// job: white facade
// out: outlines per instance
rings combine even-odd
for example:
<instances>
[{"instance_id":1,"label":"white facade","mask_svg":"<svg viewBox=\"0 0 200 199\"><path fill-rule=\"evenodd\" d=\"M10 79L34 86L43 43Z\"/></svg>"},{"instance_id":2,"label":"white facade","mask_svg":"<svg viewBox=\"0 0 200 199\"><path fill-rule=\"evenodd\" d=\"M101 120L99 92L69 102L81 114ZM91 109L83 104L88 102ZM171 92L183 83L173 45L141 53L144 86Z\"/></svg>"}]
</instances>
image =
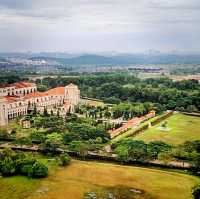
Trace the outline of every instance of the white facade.
<instances>
[{"instance_id":1,"label":"white facade","mask_svg":"<svg viewBox=\"0 0 200 199\"><path fill-rule=\"evenodd\" d=\"M7 112L6 101L2 98L0 98L0 122L1 126L7 125L8 121L8 119L7 114L8 116Z\"/></svg>"},{"instance_id":2,"label":"white facade","mask_svg":"<svg viewBox=\"0 0 200 199\"><path fill-rule=\"evenodd\" d=\"M29 110L33 110L35 106L38 112L43 112L45 107L50 114L51 111L55 112L60 111L60 116L65 116L67 111L74 112L74 106L78 104L80 100L80 91L77 86L73 84L69 84L68 86L64 87L59 87L49 90L45 92L37 92L36 85L32 84L32 87L18 88L8 87L11 89L9 90L7 88L1 88L3 94L2 96L0 92L0 126L7 125L9 120L27 114Z\"/></svg>"},{"instance_id":3,"label":"white facade","mask_svg":"<svg viewBox=\"0 0 200 199\"><path fill-rule=\"evenodd\" d=\"M33 83L29 83L22 82L18 83L3 85L0 87L0 96L23 96L30 93L36 92L37 90L36 84Z\"/></svg>"}]
</instances>

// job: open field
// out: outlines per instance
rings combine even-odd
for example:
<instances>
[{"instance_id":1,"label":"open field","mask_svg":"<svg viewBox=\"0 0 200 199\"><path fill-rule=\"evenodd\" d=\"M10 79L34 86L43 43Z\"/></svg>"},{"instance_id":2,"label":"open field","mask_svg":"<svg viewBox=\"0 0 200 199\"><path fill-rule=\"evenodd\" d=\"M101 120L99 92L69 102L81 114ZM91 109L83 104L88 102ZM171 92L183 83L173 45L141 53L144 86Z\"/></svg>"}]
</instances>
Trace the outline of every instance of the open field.
<instances>
[{"instance_id":1,"label":"open field","mask_svg":"<svg viewBox=\"0 0 200 199\"><path fill-rule=\"evenodd\" d=\"M131 192L131 196L125 198L130 199L134 198L141 199L155 198L168 199L177 199L177 195L181 199L191 199L191 188L198 183L200 183L200 179L196 177L184 174L164 171L152 169L135 167L116 165L104 163L88 162L73 160L70 166L60 169L60 168L55 171L50 173L49 177L41 180L29 179L25 177L19 177L19 176L7 178L0 178L0 199L25 199L23 198L31 199L82 199L85 192L103 191L107 189L111 190L120 187L121 191L117 194L124 194L122 189L139 190L143 193L133 197L135 193Z\"/></svg>"},{"instance_id":2,"label":"open field","mask_svg":"<svg viewBox=\"0 0 200 199\"><path fill-rule=\"evenodd\" d=\"M184 143L185 141L200 140L200 117L190 116L178 113L166 119L167 123L167 128L169 128L169 131L163 131L159 128L161 124L156 125L154 126L134 137L134 139L141 140L148 142L158 140L160 140L170 144L174 144L175 145Z\"/></svg>"},{"instance_id":3,"label":"open field","mask_svg":"<svg viewBox=\"0 0 200 199\"><path fill-rule=\"evenodd\" d=\"M81 102L90 106L92 106L99 107L97 106L104 107L105 106L104 102L100 100L90 99L84 99L86 98L82 99L84 98L80 99L83 101Z\"/></svg>"}]
</instances>

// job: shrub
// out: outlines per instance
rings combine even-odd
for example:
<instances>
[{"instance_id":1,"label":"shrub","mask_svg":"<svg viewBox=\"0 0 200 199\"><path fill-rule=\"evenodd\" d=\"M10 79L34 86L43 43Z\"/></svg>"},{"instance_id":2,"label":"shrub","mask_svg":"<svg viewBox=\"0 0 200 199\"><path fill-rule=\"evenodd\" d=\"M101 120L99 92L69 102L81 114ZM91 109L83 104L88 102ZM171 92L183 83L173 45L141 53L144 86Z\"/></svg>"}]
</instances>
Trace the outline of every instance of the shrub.
<instances>
[{"instance_id":1,"label":"shrub","mask_svg":"<svg viewBox=\"0 0 200 199\"><path fill-rule=\"evenodd\" d=\"M20 168L20 174L25 175L29 177L32 177L33 175L33 165L29 164L25 165L22 165Z\"/></svg>"},{"instance_id":2,"label":"shrub","mask_svg":"<svg viewBox=\"0 0 200 199\"><path fill-rule=\"evenodd\" d=\"M69 164L71 160L70 156L67 154L61 154L59 158L59 164L60 166L64 166L69 165Z\"/></svg>"},{"instance_id":3,"label":"shrub","mask_svg":"<svg viewBox=\"0 0 200 199\"><path fill-rule=\"evenodd\" d=\"M42 163L40 162L35 162L32 168L33 170L33 175L31 176L38 178L46 177L48 174L48 167Z\"/></svg>"},{"instance_id":4,"label":"shrub","mask_svg":"<svg viewBox=\"0 0 200 199\"><path fill-rule=\"evenodd\" d=\"M200 197L200 185L195 186L192 190L192 194L194 199L199 199Z\"/></svg>"},{"instance_id":5,"label":"shrub","mask_svg":"<svg viewBox=\"0 0 200 199\"><path fill-rule=\"evenodd\" d=\"M1 162L1 166L0 170L2 174L2 175L6 176L10 176L15 174L16 170L14 162L10 157L6 157L4 160L4 161Z\"/></svg>"}]
</instances>

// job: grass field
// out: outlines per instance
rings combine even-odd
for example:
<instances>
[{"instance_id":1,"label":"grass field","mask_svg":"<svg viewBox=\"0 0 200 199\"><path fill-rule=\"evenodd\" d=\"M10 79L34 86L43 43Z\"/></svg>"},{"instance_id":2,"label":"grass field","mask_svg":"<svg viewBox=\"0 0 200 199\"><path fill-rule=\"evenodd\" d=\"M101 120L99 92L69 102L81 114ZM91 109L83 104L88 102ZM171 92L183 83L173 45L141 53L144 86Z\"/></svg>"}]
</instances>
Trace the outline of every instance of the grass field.
<instances>
[{"instance_id":1,"label":"grass field","mask_svg":"<svg viewBox=\"0 0 200 199\"><path fill-rule=\"evenodd\" d=\"M191 188L198 183L200 183L200 179L189 175L152 169L135 167L116 165L104 163L88 162L73 160L71 165L67 167L58 169L49 175L49 177L41 180L37 180L20 177L0 178L0 199L25 199L23 198L31 199L82 199L85 192L90 192L96 190L104 190L107 188L119 187L123 188L128 187L129 189L142 190L143 195L132 198L143 199L170 199L177 199L177 195L179 199L191 199Z\"/></svg>"},{"instance_id":2,"label":"grass field","mask_svg":"<svg viewBox=\"0 0 200 199\"><path fill-rule=\"evenodd\" d=\"M175 145L184 143L185 141L200 140L200 117L190 116L177 113L179 114L175 114L167 119L166 118L167 124L168 129L169 127L169 131L163 131L159 129L159 128L161 124L156 125L143 132L135 137L134 138L134 139L141 140L148 142L158 140L160 140L170 144L174 144Z\"/></svg>"},{"instance_id":3,"label":"grass field","mask_svg":"<svg viewBox=\"0 0 200 199\"><path fill-rule=\"evenodd\" d=\"M90 106L92 106L99 107L97 106L104 107L105 106L104 102L100 100L96 100L88 99L81 99L85 102L84 103Z\"/></svg>"},{"instance_id":4,"label":"grass field","mask_svg":"<svg viewBox=\"0 0 200 199\"><path fill-rule=\"evenodd\" d=\"M169 199L169 194L171 199L177 199L177 195L181 199L187 199L191 198L191 189L195 184L199 182L198 178L187 175L157 170L142 168L123 166L102 163L88 162L74 161L70 166L56 172L56 175L52 175L47 179L42 182L41 186L47 186L50 191L45 194L37 194L30 199L56 199L54 198L65 199L67 198L72 199L81 199L84 192L86 192L98 189L100 187L109 187L124 186L142 190L146 193L145 195L137 198L156 198Z\"/></svg>"},{"instance_id":5,"label":"grass field","mask_svg":"<svg viewBox=\"0 0 200 199\"><path fill-rule=\"evenodd\" d=\"M28 179L27 177L19 176L15 176L13 177L1 177L0 180L0 198L3 199L24 199L28 197L31 194L36 191L39 186L40 181L35 179Z\"/></svg>"}]
</instances>

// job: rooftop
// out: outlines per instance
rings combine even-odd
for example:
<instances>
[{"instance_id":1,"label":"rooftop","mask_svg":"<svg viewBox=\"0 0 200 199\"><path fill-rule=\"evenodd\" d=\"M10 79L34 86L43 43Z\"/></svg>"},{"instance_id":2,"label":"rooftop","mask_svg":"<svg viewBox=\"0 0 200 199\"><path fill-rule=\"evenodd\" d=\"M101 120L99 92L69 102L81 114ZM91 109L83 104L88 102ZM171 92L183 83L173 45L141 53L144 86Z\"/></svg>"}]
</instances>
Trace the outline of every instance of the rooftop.
<instances>
[{"instance_id":1,"label":"rooftop","mask_svg":"<svg viewBox=\"0 0 200 199\"><path fill-rule=\"evenodd\" d=\"M4 88L15 87L16 89L23 88L34 87L37 85L35 83L23 82L16 82L18 83L8 84L0 84L0 88Z\"/></svg>"}]
</instances>

